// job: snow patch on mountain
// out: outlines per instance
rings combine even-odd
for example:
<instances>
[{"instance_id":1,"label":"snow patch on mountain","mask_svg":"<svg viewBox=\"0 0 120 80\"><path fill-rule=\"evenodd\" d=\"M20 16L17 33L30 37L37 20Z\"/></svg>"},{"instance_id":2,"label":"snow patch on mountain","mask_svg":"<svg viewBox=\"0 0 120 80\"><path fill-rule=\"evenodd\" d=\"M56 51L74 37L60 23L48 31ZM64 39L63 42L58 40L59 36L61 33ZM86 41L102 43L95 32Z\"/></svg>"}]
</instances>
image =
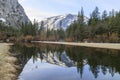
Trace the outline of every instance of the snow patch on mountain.
<instances>
[{"instance_id":1,"label":"snow patch on mountain","mask_svg":"<svg viewBox=\"0 0 120 80\"><path fill-rule=\"evenodd\" d=\"M75 21L77 20L77 15L69 14L64 14L66 15L62 15L50 17L43 20L44 24L44 27L47 28L48 26L48 30L49 29L52 30L50 29L55 29L55 30L60 28L61 26L64 30L65 29L71 24ZM40 22L40 24L41 24L41 23Z\"/></svg>"}]
</instances>

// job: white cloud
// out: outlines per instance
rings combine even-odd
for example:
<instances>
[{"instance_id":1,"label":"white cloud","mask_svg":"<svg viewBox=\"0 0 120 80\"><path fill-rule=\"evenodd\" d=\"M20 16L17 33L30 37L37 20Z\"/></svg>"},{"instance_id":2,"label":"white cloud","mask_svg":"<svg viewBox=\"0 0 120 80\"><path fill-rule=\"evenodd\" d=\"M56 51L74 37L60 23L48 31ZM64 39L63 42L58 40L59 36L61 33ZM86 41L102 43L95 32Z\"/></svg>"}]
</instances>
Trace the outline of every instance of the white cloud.
<instances>
[{"instance_id":1,"label":"white cloud","mask_svg":"<svg viewBox=\"0 0 120 80\"><path fill-rule=\"evenodd\" d=\"M78 5L79 3L78 4L78 0L62 0L64 1L60 0L50 0L53 1L59 4L64 5L70 6L73 7L78 7L77 3Z\"/></svg>"},{"instance_id":2,"label":"white cloud","mask_svg":"<svg viewBox=\"0 0 120 80\"><path fill-rule=\"evenodd\" d=\"M18 0L19 3L23 3L27 1L30 1L28 0Z\"/></svg>"},{"instance_id":3,"label":"white cloud","mask_svg":"<svg viewBox=\"0 0 120 80\"><path fill-rule=\"evenodd\" d=\"M54 13L52 13L43 11L36 9L28 7L27 8L26 6L25 11L27 15L30 19L32 21L35 19L39 21L45 18L50 17L58 14Z\"/></svg>"},{"instance_id":4,"label":"white cloud","mask_svg":"<svg viewBox=\"0 0 120 80\"><path fill-rule=\"evenodd\" d=\"M25 1L26 0L18 0L20 4L21 3Z\"/></svg>"}]
</instances>

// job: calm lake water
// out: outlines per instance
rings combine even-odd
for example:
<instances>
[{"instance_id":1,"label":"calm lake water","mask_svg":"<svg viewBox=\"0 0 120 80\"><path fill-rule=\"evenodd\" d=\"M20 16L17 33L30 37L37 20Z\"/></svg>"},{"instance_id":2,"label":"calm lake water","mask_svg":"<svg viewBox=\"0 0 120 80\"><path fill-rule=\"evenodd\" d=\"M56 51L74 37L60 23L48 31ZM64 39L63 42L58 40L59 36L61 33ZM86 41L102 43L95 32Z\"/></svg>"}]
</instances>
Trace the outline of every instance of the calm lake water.
<instances>
[{"instance_id":1,"label":"calm lake water","mask_svg":"<svg viewBox=\"0 0 120 80\"><path fill-rule=\"evenodd\" d=\"M12 47L14 55L16 55L20 61L21 65L23 68L22 72L20 73L19 78L18 80L120 80L120 50L99 49L93 48L80 47L72 46L54 45L48 45L39 44L35 45L16 45Z\"/></svg>"}]
</instances>

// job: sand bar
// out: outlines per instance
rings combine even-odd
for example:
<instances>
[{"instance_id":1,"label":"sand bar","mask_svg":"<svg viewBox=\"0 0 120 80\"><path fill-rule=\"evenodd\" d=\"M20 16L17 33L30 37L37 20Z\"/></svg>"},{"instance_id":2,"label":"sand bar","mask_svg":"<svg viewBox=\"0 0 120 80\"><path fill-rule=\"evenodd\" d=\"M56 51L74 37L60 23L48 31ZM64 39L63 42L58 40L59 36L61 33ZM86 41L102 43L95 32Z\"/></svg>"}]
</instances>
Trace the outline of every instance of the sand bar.
<instances>
[{"instance_id":1,"label":"sand bar","mask_svg":"<svg viewBox=\"0 0 120 80\"><path fill-rule=\"evenodd\" d=\"M45 41L31 41L35 43L40 43L53 44L59 44L66 45L79 46L91 47L100 48L112 49L116 49L120 50L120 43L86 43L72 42L59 42Z\"/></svg>"}]
</instances>

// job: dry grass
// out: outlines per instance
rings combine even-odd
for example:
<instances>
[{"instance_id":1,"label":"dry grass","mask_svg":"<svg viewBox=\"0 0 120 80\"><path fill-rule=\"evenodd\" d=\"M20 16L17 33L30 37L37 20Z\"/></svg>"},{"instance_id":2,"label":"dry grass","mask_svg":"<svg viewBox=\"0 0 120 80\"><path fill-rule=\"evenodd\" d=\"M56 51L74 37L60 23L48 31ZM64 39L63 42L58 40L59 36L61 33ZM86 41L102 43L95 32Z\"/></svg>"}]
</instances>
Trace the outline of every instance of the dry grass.
<instances>
[{"instance_id":1,"label":"dry grass","mask_svg":"<svg viewBox=\"0 0 120 80\"><path fill-rule=\"evenodd\" d=\"M19 67L16 65L14 64L18 61L17 60L15 57L10 56L9 49L11 48L8 46L13 44L0 43L0 80L16 80L17 79L16 75L17 77L18 69Z\"/></svg>"}]
</instances>

